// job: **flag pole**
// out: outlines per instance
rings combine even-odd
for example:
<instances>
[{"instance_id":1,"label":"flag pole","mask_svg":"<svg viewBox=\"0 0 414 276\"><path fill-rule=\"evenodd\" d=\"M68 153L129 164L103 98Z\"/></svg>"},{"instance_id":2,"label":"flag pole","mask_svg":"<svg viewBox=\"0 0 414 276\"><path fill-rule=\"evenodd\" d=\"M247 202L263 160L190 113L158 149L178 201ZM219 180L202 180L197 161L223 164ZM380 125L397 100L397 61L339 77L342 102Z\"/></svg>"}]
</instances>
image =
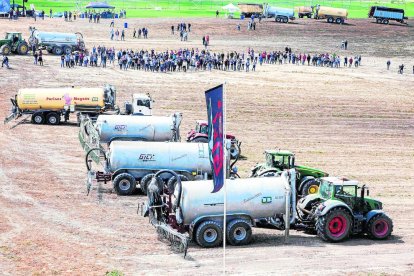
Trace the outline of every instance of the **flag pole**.
<instances>
[{"instance_id":1,"label":"flag pole","mask_svg":"<svg viewBox=\"0 0 414 276\"><path fill-rule=\"evenodd\" d=\"M227 150L226 129L226 105L227 107L226 90L227 82L224 82L223 87L223 139L225 147L225 150L223 151L224 157L223 155L223 160L226 167L226 173L223 174L224 196L224 210L223 231L223 273L226 274L226 236L227 232L226 230L227 224L226 220L227 206L227 189L226 185L227 169Z\"/></svg>"}]
</instances>

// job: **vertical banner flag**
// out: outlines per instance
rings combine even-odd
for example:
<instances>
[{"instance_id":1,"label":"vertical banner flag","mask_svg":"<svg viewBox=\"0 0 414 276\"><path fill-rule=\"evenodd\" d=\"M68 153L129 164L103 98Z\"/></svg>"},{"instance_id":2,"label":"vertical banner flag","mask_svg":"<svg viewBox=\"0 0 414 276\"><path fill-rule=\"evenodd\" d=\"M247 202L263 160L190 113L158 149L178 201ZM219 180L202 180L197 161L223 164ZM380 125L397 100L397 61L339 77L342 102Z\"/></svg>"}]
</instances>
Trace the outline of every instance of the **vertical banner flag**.
<instances>
[{"instance_id":1,"label":"vertical banner flag","mask_svg":"<svg viewBox=\"0 0 414 276\"><path fill-rule=\"evenodd\" d=\"M207 109L208 121L208 139L209 153L210 161L213 173L213 178L214 188L212 193L216 193L223 187L224 183L225 172L224 155L224 142L223 135L224 137L224 132L223 91L223 85L220 85L205 92Z\"/></svg>"}]
</instances>

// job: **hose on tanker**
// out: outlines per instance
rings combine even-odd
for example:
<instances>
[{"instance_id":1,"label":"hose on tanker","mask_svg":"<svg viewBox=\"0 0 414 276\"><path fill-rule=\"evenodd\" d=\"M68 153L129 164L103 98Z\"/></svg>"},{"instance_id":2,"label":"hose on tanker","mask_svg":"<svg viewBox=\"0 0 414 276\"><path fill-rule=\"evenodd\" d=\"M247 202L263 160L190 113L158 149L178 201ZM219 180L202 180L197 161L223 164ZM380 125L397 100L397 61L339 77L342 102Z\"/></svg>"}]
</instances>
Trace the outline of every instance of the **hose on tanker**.
<instances>
[{"instance_id":1,"label":"hose on tanker","mask_svg":"<svg viewBox=\"0 0 414 276\"><path fill-rule=\"evenodd\" d=\"M94 151L98 150L101 154L102 152L104 157L105 162L107 161L107 157L105 151L103 149L99 148L93 148L89 150L86 155L85 160L86 167L88 171L91 171L91 167L89 159L89 155Z\"/></svg>"}]
</instances>

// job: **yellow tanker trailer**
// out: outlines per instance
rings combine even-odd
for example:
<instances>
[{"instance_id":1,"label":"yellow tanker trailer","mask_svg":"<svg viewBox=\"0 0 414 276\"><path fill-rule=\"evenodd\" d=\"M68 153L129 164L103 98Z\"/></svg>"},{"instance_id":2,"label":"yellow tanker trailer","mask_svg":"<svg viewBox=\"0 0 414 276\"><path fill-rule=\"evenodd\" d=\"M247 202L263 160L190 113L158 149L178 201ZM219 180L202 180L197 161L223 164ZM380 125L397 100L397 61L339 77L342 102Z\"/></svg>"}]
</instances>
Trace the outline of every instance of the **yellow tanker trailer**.
<instances>
[{"instance_id":1,"label":"yellow tanker trailer","mask_svg":"<svg viewBox=\"0 0 414 276\"><path fill-rule=\"evenodd\" d=\"M13 105L11 114L3 121L6 123L25 114L30 114L32 119L32 123L39 124L47 123L53 125L59 124L63 115L65 122L69 120L70 113L77 113L79 119L80 113L94 117L104 112L117 109L115 104L116 96L116 90L113 86L107 85L105 87L99 88L32 88L20 89L14 99L10 99Z\"/></svg>"},{"instance_id":2,"label":"yellow tanker trailer","mask_svg":"<svg viewBox=\"0 0 414 276\"><path fill-rule=\"evenodd\" d=\"M327 19L327 23L332 23L343 24L348 15L348 10L346 9L341 8L337 8L321 6L317 5L316 8L315 18L318 19Z\"/></svg>"}]
</instances>

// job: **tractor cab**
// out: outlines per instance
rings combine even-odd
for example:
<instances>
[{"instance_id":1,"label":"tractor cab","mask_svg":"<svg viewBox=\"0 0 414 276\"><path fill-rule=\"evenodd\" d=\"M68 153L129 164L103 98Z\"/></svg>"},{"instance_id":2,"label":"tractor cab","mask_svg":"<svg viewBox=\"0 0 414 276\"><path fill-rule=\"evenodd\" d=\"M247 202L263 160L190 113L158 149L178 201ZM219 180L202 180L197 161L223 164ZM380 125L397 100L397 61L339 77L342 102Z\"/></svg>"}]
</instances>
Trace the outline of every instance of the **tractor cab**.
<instances>
[{"instance_id":1,"label":"tractor cab","mask_svg":"<svg viewBox=\"0 0 414 276\"><path fill-rule=\"evenodd\" d=\"M266 163L268 167L271 167L276 168L282 170L287 170L295 167L295 156L292 152L285 150L266 150L265 153Z\"/></svg>"},{"instance_id":2,"label":"tractor cab","mask_svg":"<svg viewBox=\"0 0 414 276\"><path fill-rule=\"evenodd\" d=\"M197 120L196 123L195 132L198 133L208 135L208 122L203 120Z\"/></svg>"},{"instance_id":3,"label":"tractor cab","mask_svg":"<svg viewBox=\"0 0 414 276\"><path fill-rule=\"evenodd\" d=\"M361 186L358 185L358 181L350 180L346 178L332 177L324 177L320 179L319 195L321 199L326 200L337 200L341 201L351 208L354 212L359 213L365 213L371 210L378 210L382 209L382 203L369 197L369 189L365 185Z\"/></svg>"},{"instance_id":4,"label":"tractor cab","mask_svg":"<svg viewBox=\"0 0 414 276\"><path fill-rule=\"evenodd\" d=\"M14 43L15 43L22 40L22 36L21 33L13 32L7 32L5 38L7 40L9 40L13 42Z\"/></svg>"}]
</instances>

